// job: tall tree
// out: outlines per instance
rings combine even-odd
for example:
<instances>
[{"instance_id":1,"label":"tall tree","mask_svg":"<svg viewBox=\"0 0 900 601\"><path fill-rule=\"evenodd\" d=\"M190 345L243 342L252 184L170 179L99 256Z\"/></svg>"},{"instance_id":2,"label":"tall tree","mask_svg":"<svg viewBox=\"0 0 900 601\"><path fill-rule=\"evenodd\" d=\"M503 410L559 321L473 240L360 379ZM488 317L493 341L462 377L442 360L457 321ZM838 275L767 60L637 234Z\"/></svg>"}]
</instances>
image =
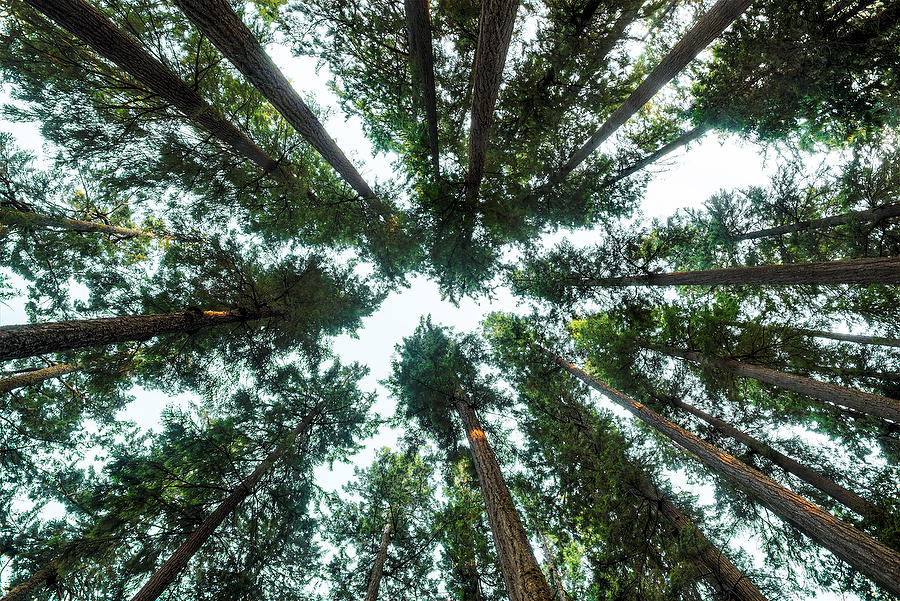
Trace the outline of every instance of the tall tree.
<instances>
[{"instance_id":1,"label":"tall tree","mask_svg":"<svg viewBox=\"0 0 900 601\"><path fill-rule=\"evenodd\" d=\"M425 118L433 168L435 177L440 176L438 125L433 53L429 4L429 0L404 0L411 69L417 82L424 106Z\"/></svg>"}]
</instances>

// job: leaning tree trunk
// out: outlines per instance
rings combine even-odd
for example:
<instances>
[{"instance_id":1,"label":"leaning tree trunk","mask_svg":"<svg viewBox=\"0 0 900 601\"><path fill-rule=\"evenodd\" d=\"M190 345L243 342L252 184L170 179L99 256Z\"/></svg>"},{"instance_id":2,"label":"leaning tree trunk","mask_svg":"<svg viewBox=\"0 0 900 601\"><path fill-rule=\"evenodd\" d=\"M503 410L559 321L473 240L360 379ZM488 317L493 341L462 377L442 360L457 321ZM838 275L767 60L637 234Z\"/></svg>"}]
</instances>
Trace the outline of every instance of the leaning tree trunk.
<instances>
[{"instance_id":1,"label":"leaning tree trunk","mask_svg":"<svg viewBox=\"0 0 900 601\"><path fill-rule=\"evenodd\" d=\"M438 121L437 116L434 71L434 60L428 0L404 0L411 69L422 95L432 163L435 177L440 176L439 159Z\"/></svg>"},{"instance_id":2,"label":"leaning tree trunk","mask_svg":"<svg viewBox=\"0 0 900 601\"><path fill-rule=\"evenodd\" d=\"M175 579L188 562L226 517L247 497L251 495L262 478L293 444L297 437L308 430L314 418L319 414L322 408L317 406L288 434L286 439L280 444L258 465L254 471L235 487L229 495L188 537L185 541L162 565L132 599L132 601L155 601Z\"/></svg>"},{"instance_id":3,"label":"leaning tree trunk","mask_svg":"<svg viewBox=\"0 0 900 601\"><path fill-rule=\"evenodd\" d=\"M48 353L133 341L145 340L164 334L194 332L202 328L238 322L247 322L279 315L269 308L250 311L239 309L226 311L192 311L164 314L150 314L17 325L0 326L0 361L27 357Z\"/></svg>"},{"instance_id":4,"label":"leaning tree trunk","mask_svg":"<svg viewBox=\"0 0 900 601\"><path fill-rule=\"evenodd\" d=\"M758 454L768 459L783 469L830 496L848 508L864 517L879 518L886 515L881 508L852 491L838 484L819 472L781 453L768 444L753 437L695 407L676 398L667 398L669 403L705 421L721 433L734 439L748 447Z\"/></svg>"},{"instance_id":5,"label":"leaning tree trunk","mask_svg":"<svg viewBox=\"0 0 900 601\"><path fill-rule=\"evenodd\" d=\"M543 532L538 531L545 557L553 580L556 586L556 592L553 597L559 597L559 601L569 601L569 597L565 590L563 578L554 558L547 539Z\"/></svg>"},{"instance_id":6,"label":"leaning tree trunk","mask_svg":"<svg viewBox=\"0 0 900 601\"><path fill-rule=\"evenodd\" d=\"M646 347L684 360L705 365L740 376L753 378L771 385L793 391L828 403L850 408L863 413L900 423L900 400L893 399L834 384L735 360L709 356L694 351L651 345Z\"/></svg>"},{"instance_id":7,"label":"leaning tree trunk","mask_svg":"<svg viewBox=\"0 0 900 601\"><path fill-rule=\"evenodd\" d=\"M24 372L0 380L0 393L5 393L20 388L35 385L50 379L59 377L77 370L81 368L80 364L74 364L64 363Z\"/></svg>"},{"instance_id":8,"label":"leaning tree trunk","mask_svg":"<svg viewBox=\"0 0 900 601\"><path fill-rule=\"evenodd\" d=\"M0 224L13 225L25 229L59 229L87 233L103 233L122 238L159 238L173 240L173 236L137 229L111 225L102 223L79 220L56 216L52 216L0 207Z\"/></svg>"},{"instance_id":9,"label":"leaning tree trunk","mask_svg":"<svg viewBox=\"0 0 900 601\"><path fill-rule=\"evenodd\" d=\"M189 118L200 128L226 144L238 154L250 160L268 173L272 173L282 180L290 179L286 174L281 173L277 162L204 100L200 95L163 64L148 53L131 37L113 24L103 12L82 0L25 0L31 5L116 65Z\"/></svg>"},{"instance_id":10,"label":"leaning tree trunk","mask_svg":"<svg viewBox=\"0 0 900 601\"><path fill-rule=\"evenodd\" d=\"M506 57L514 26L519 0L483 0L480 13L478 39L473 68L473 91L468 152L469 152L468 173L466 180L466 192L468 201L474 203L477 199L482 177L495 105L498 98Z\"/></svg>"},{"instance_id":11,"label":"leaning tree trunk","mask_svg":"<svg viewBox=\"0 0 900 601\"><path fill-rule=\"evenodd\" d=\"M620 107L616 109L584 145L556 172L550 178L549 185L561 182L582 162L657 93L666 84L670 81L691 61L732 23L750 4L753 0L718 0L715 4L670 51Z\"/></svg>"},{"instance_id":12,"label":"leaning tree trunk","mask_svg":"<svg viewBox=\"0 0 900 601\"><path fill-rule=\"evenodd\" d=\"M704 135L710 128L706 125L702 125L694 128L683 134L674 140L664 145L652 153L614 174L603 182L604 187L610 186L645 168L673 151L694 141Z\"/></svg>"},{"instance_id":13,"label":"leaning tree trunk","mask_svg":"<svg viewBox=\"0 0 900 601\"><path fill-rule=\"evenodd\" d=\"M692 454L715 473L735 487L743 490L754 499L797 528L816 542L893 594L900 594L900 553L889 548L832 515L810 501L780 485L763 474L706 442L622 393L601 382L554 353L538 345L537 348L573 375L631 413Z\"/></svg>"},{"instance_id":14,"label":"leaning tree trunk","mask_svg":"<svg viewBox=\"0 0 900 601\"><path fill-rule=\"evenodd\" d=\"M782 285L815 284L900 284L900 257L886 258L870 258L809 263L783 264L678 272L602 278L588 278L575 282L579 285L605 287L627 286L722 285Z\"/></svg>"},{"instance_id":15,"label":"leaning tree trunk","mask_svg":"<svg viewBox=\"0 0 900 601\"><path fill-rule=\"evenodd\" d=\"M857 222L871 221L876 222L883 219L900 216L900 203L881 206L871 210L850 212L843 214L817 219L799 221L791 224L733 235L730 239L738 241L757 239L815 229L822 229Z\"/></svg>"},{"instance_id":16,"label":"leaning tree trunk","mask_svg":"<svg viewBox=\"0 0 900 601\"><path fill-rule=\"evenodd\" d=\"M10 589L4 597L0 598L0 601L23 601L33 595L31 594L56 578L58 574L58 565L55 560L50 562L36 572L26 581Z\"/></svg>"},{"instance_id":17,"label":"leaning tree trunk","mask_svg":"<svg viewBox=\"0 0 900 601\"><path fill-rule=\"evenodd\" d=\"M746 328L751 325L759 327L795 333L805 336L849 342L865 345L887 346L900 347L900 339L869 335L860 335L840 333L836 333L828 331L781 325L769 325L735 321L728 324L729 325L741 328Z\"/></svg>"},{"instance_id":18,"label":"leaning tree trunk","mask_svg":"<svg viewBox=\"0 0 900 601\"><path fill-rule=\"evenodd\" d=\"M262 94L350 185L362 198L375 198L374 193L327 132L313 113L292 87L289 81L266 53L259 42L226 0L175 0L176 4L197 27Z\"/></svg>"},{"instance_id":19,"label":"leaning tree trunk","mask_svg":"<svg viewBox=\"0 0 900 601\"><path fill-rule=\"evenodd\" d=\"M370 574L365 601L377 601L379 588L383 573L384 565L386 561L388 547L390 542L392 526L389 522L385 526L376 559Z\"/></svg>"},{"instance_id":20,"label":"leaning tree trunk","mask_svg":"<svg viewBox=\"0 0 900 601\"><path fill-rule=\"evenodd\" d=\"M496 458L476 415L463 390L457 387L452 400L465 429L485 504L504 581L510 601L551 601L552 596L541 569L536 560L520 518L501 472Z\"/></svg>"}]
</instances>

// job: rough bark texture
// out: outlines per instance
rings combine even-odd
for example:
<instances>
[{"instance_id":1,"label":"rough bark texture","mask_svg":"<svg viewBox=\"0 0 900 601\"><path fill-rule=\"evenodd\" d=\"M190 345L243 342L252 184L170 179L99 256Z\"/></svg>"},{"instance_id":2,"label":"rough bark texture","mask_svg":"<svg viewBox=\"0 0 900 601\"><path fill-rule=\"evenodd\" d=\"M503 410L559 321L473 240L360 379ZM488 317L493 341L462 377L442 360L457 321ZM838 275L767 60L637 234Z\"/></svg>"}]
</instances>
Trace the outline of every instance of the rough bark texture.
<instances>
[{"instance_id":1,"label":"rough bark texture","mask_svg":"<svg viewBox=\"0 0 900 601\"><path fill-rule=\"evenodd\" d=\"M771 265L679 272L588 279L584 283L591 286L622 286L641 285L660 286L683 285L749 285L753 284L768 285L823 284L900 284L900 257L885 258L872 258L809 263Z\"/></svg>"},{"instance_id":2,"label":"rough bark texture","mask_svg":"<svg viewBox=\"0 0 900 601\"><path fill-rule=\"evenodd\" d=\"M411 68L422 96L433 168L435 176L439 176L439 152L438 129L434 72L434 60L428 0L404 0Z\"/></svg>"},{"instance_id":3,"label":"rough bark texture","mask_svg":"<svg viewBox=\"0 0 900 601\"><path fill-rule=\"evenodd\" d=\"M264 50L259 42L226 0L175 0L176 4L197 27L268 100L285 118L353 188L362 198L373 198L375 194L332 139L315 116Z\"/></svg>"},{"instance_id":4,"label":"rough bark texture","mask_svg":"<svg viewBox=\"0 0 900 601\"><path fill-rule=\"evenodd\" d=\"M495 105L498 98L507 52L514 26L519 0L483 0L480 13L478 40L473 67L473 91L469 143L469 161L466 188L467 199L471 202L476 202L482 177Z\"/></svg>"},{"instance_id":5,"label":"rough bark texture","mask_svg":"<svg viewBox=\"0 0 900 601\"><path fill-rule=\"evenodd\" d=\"M60 229L88 233L103 233L122 238L133 238L138 237L174 239L170 236L157 234L152 232L100 223L39 214L35 213L19 211L7 208L0 208L0 223L15 224L34 229Z\"/></svg>"},{"instance_id":6,"label":"rough bark texture","mask_svg":"<svg viewBox=\"0 0 900 601\"><path fill-rule=\"evenodd\" d=\"M278 163L232 124L226 120L195 91L164 65L148 53L132 38L113 24L104 13L82 0L25 0L31 5L140 82L191 119L197 126L220 140L267 172L277 172Z\"/></svg>"},{"instance_id":7,"label":"rough bark texture","mask_svg":"<svg viewBox=\"0 0 900 601\"><path fill-rule=\"evenodd\" d=\"M4 597L0 598L0 601L23 601L31 596L37 590L56 578L58 567L56 561L52 561L36 572L26 581L10 589Z\"/></svg>"},{"instance_id":8,"label":"rough bark texture","mask_svg":"<svg viewBox=\"0 0 900 601\"><path fill-rule=\"evenodd\" d=\"M165 314L151 314L18 325L0 326L0 361L21 358L43 354L138 340L146 340L162 334L197 331L202 328L231 323L249 321L274 316L275 312L268 310L247 311L236 309L227 311L193 311Z\"/></svg>"},{"instance_id":9,"label":"rough bark texture","mask_svg":"<svg viewBox=\"0 0 900 601\"><path fill-rule=\"evenodd\" d=\"M871 221L876 222L883 219L900 216L900 204L890 204L872 210L848 212L844 214L812 220L804 220L791 224L734 235L731 239L738 241L756 239L795 232L827 228L855 222Z\"/></svg>"},{"instance_id":10,"label":"rough bark texture","mask_svg":"<svg viewBox=\"0 0 900 601\"><path fill-rule=\"evenodd\" d=\"M817 471L792 459L763 442L741 431L724 421L714 417L699 409L676 398L668 398L668 402L708 423L721 433L732 438L745 445L760 455L768 459L786 471L815 487L857 513L865 517L878 517L885 514L878 506L839 484Z\"/></svg>"},{"instance_id":11,"label":"rough bark texture","mask_svg":"<svg viewBox=\"0 0 900 601\"><path fill-rule=\"evenodd\" d=\"M80 369L79 364L71 364L65 363L25 372L0 380L0 393L5 393L20 388L34 385L50 379L64 375Z\"/></svg>"},{"instance_id":12,"label":"rough bark texture","mask_svg":"<svg viewBox=\"0 0 900 601\"><path fill-rule=\"evenodd\" d=\"M473 409L462 389L457 389L453 398L454 405L461 419L469 442L474 464L485 503L487 514L499 560L504 581L510 601L551 601L552 596L541 569L536 560L520 518L499 467L497 460Z\"/></svg>"},{"instance_id":13,"label":"rough bark texture","mask_svg":"<svg viewBox=\"0 0 900 601\"><path fill-rule=\"evenodd\" d=\"M900 554L833 516L815 504L780 485L773 480L666 419L624 394L597 380L564 359L541 347L541 351L563 368L691 453L702 463L733 486L740 489L790 523L819 544L893 594L900 594Z\"/></svg>"},{"instance_id":14,"label":"rough bark texture","mask_svg":"<svg viewBox=\"0 0 900 601\"><path fill-rule=\"evenodd\" d=\"M370 573L366 596L366 601L377 601L379 588L383 573L384 565L386 561L388 547L390 542L392 526L389 522L384 528L379 550L377 554L375 562Z\"/></svg>"},{"instance_id":15,"label":"rough bark texture","mask_svg":"<svg viewBox=\"0 0 900 601\"><path fill-rule=\"evenodd\" d=\"M692 362L706 365L723 371L727 371L739 376L750 377L769 384L805 395L825 402L850 408L860 412L896 422L900 422L900 400L893 399L826 382L734 360L708 356L694 351L664 347L652 347L662 352Z\"/></svg>"},{"instance_id":16,"label":"rough bark texture","mask_svg":"<svg viewBox=\"0 0 900 601\"><path fill-rule=\"evenodd\" d=\"M614 111L593 136L551 177L551 183L559 183L644 105L666 84L670 81L691 61L732 23L750 4L753 0L719 0L670 51L620 107Z\"/></svg>"},{"instance_id":17,"label":"rough bark texture","mask_svg":"<svg viewBox=\"0 0 900 601\"><path fill-rule=\"evenodd\" d=\"M628 167L618 172L606 181L604 185L609 186L639 171L677 149L690 143L699 138L709 130L709 126L703 125L695 128L683 134L674 140L664 145L654 152L639 160Z\"/></svg>"},{"instance_id":18,"label":"rough bark texture","mask_svg":"<svg viewBox=\"0 0 900 601\"><path fill-rule=\"evenodd\" d=\"M211 535L222 521L237 507L239 503L251 494L262 478L269 470L293 444L296 438L307 430L320 411L318 406L304 417L302 421L290 432L285 440L280 444L255 468L253 472L234 488L227 498L191 533L185 541L154 574L132 599L132 601L155 601L175 579L191 558Z\"/></svg>"},{"instance_id":19,"label":"rough bark texture","mask_svg":"<svg viewBox=\"0 0 900 601\"><path fill-rule=\"evenodd\" d=\"M552 576L556 589L554 593L554 599L561 601L569 601L569 597L565 590L562 575L555 561L547 539L543 532L538 532L540 537L544 554Z\"/></svg>"}]
</instances>

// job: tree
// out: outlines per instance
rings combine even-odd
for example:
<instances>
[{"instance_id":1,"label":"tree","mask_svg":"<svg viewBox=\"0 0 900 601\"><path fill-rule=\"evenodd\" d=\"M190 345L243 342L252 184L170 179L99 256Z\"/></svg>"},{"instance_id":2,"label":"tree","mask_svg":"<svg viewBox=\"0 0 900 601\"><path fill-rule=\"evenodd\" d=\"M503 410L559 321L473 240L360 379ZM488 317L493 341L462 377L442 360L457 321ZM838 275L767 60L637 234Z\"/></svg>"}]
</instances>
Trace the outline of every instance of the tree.
<instances>
[{"instance_id":1,"label":"tree","mask_svg":"<svg viewBox=\"0 0 900 601\"><path fill-rule=\"evenodd\" d=\"M432 45L431 26L428 0L404 0L404 7L407 23L407 33L410 52L410 66L416 79L423 102L430 149L435 177L440 177L438 126L434 68L434 57Z\"/></svg>"}]
</instances>

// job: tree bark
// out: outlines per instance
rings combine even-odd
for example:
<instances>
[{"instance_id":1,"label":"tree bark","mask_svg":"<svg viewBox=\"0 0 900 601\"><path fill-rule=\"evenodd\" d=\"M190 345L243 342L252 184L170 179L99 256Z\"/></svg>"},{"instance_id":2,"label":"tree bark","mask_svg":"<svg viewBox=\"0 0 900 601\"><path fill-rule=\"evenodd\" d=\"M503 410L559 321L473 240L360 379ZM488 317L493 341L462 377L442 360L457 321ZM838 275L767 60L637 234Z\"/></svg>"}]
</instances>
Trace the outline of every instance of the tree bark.
<instances>
[{"instance_id":1,"label":"tree bark","mask_svg":"<svg viewBox=\"0 0 900 601\"><path fill-rule=\"evenodd\" d=\"M429 0L404 0L411 68L422 95L432 163L435 177L439 177L440 172L439 163L439 151L438 128L434 71L434 60L429 9Z\"/></svg>"},{"instance_id":2,"label":"tree bark","mask_svg":"<svg viewBox=\"0 0 900 601\"><path fill-rule=\"evenodd\" d=\"M881 206L872 210L848 212L844 214L811 220L804 220L791 224L744 233L731 236L732 240L739 241L763 238L795 232L827 228L855 222L871 221L875 222L888 218L900 216L900 203Z\"/></svg>"},{"instance_id":3,"label":"tree bark","mask_svg":"<svg viewBox=\"0 0 900 601\"><path fill-rule=\"evenodd\" d=\"M618 182L643 169L673 151L694 141L704 135L710 129L706 124L695 128L683 134L674 140L664 145L652 153L621 170L605 181L603 186L610 186Z\"/></svg>"},{"instance_id":4,"label":"tree bark","mask_svg":"<svg viewBox=\"0 0 900 601\"><path fill-rule=\"evenodd\" d=\"M52 216L6 208L0 208L0 221L26 228L39 229L62 229L72 231L88 233L103 233L122 238L160 238L174 240L173 236L155 233L138 229L116 226L102 223L79 220L56 216Z\"/></svg>"},{"instance_id":5,"label":"tree bark","mask_svg":"<svg viewBox=\"0 0 900 601\"><path fill-rule=\"evenodd\" d=\"M477 417L463 390L457 387L452 400L465 429L485 504L504 581L510 601L551 601L552 595L532 550L520 518L501 472L496 458Z\"/></svg>"},{"instance_id":6,"label":"tree bark","mask_svg":"<svg viewBox=\"0 0 900 601\"><path fill-rule=\"evenodd\" d=\"M468 150L469 154L468 174L466 180L466 192L468 201L473 203L477 200L485 162L494 110L502 81L503 70L514 26L519 0L483 0L479 22L479 32L473 68L473 92Z\"/></svg>"},{"instance_id":7,"label":"tree bark","mask_svg":"<svg viewBox=\"0 0 900 601\"><path fill-rule=\"evenodd\" d=\"M834 384L747 363L705 355L694 351L667 347L649 346L647 347L684 360L705 365L740 376L753 378L771 385L789 390L829 403L852 409L870 415L900 423L900 400L893 399Z\"/></svg>"},{"instance_id":8,"label":"tree bark","mask_svg":"<svg viewBox=\"0 0 900 601\"><path fill-rule=\"evenodd\" d=\"M197 27L262 94L350 185L362 198L374 198L375 194L357 171L262 47L260 43L235 12L227 0L175 0L176 4Z\"/></svg>"},{"instance_id":9,"label":"tree bark","mask_svg":"<svg viewBox=\"0 0 900 601\"><path fill-rule=\"evenodd\" d=\"M291 446L299 435L307 431L313 420L320 413L321 408L317 406L289 433L286 439L280 444L255 468L253 472L234 488L227 498L191 533L185 541L162 565L132 599L132 601L155 601L175 579L188 562L226 517L247 497L251 495L262 478Z\"/></svg>"},{"instance_id":10,"label":"tree bark","mask_svg":"<svg viewBox=\"0 0 900 601\"><path fill-rule=\"evenodd\" d=\"M366 601L377 601L380 584L387 555L388 546L390 542L392 525L388 522L385 526L376 560L370 573L366 596Z\"/></svg>"},{"instance_id":11,"label":"tree bark","mask_svg":"<svg viewBox=\"0 0 900 601\"><path fill-rule=\"evenodd\" d=\"M4 379L0 379L0 393L5 393L20 388L34 385L50 379L55 378L78 370L82 367L78 364L63 363L15 375Z\"/></svg>"},{"instance_id":12,"label":"tree bark","mask_svg":"<svg viewBox=\"0 0 900 601\"><path fill-rule=\"evenodd\" d=\"M617 108L584 145L556 172L550 178L550 185L561 182L582 162L645 104L666 84L670 81L690 62L744 12L753 0L718 0L668 53L621 106Z\"/></svg>"},{"instance_id":13,"label":"tree bark","mask_svg":"<svg viewBox=\"0 0 900 601\"><path fill-rule=\"evenodd\" d=\"M695 456L701 462L722 478L768 508L819 544L893 594L900 594L900 554L833 516L815 504L785 488L766 476L706 442L622 393L601 382L554 353L539 346L542 352L576 377L637 417Z\"/></svg>"},{"instance_id":14,"label":"tree bark","mask_svg":"<svg viewBox=\"0 0 900 601\"><path fill-rule=\"evenodd\" d=\"M850 490L838 484L819 472L790 458L767 444L741 431L724 421L714 417L699 409L676 398L667 398L668 402L708 423L721 433L738 441L785 470L828 495L863 517L880 518L886 514L876 505Z\"/></svg>"},{"instance_id":15,"label":"tree bark","mask_svg":"<svg viewBox=\"0 0 900 601\"><path fill-rule=\"evenodd\" d=\"M238 322L247 322L278 315L275 311L265 308L253 311L234 309L226 311L193 311L165 314L152 314L17 325L0 326L0 361L28 357L43 354L138 340L146 340L163 334L189 332L194 332L202 328Z\"/></svg>"},{"instance_id":16,"label":"tree bark","mask_svg":"<svg viewBox=\"0 0 900 601\"><path fill-rule=\"evenodd\" d=\"M195 91L164 65L148 53L131 37L113 24L103 12L82 0L25 0L31 5L123 70L192 120L199 128L209 133L267 172L286 180L285 174L280 174L278 163L247 136L225 119Z\"/></svg>"},{"instance_id":17,"label":"tree bark","mask_svg":"<svg viewBox=\"0 0 900 601\"><path fill-rule=\"evenodd\" d=\"M38 589L42 587L51 580L57 577L58 566L56 560L50 562L36 572L26 581L10 589L4 597L0 598L0 601L23 601L29 597Z\"/></svg>"},{"instance_id":18,"label":"tree bark","mask_svg":"<svg viewBox=\"0 0 900 601\"><path fill-rule=\"evenodd\" d=\"M562 575L554 559L546 536L539 529L538 533L541 540L543 550L554 582L556 586L556 590L554 594L554 598L558 597L559 601L569 601L569 598L565 590Z\"/></svg>"},{"instance_id":19,"label":"tree bark","mask_svg":"<svg viewBox=\"0 0 900 601\"><path fill-rule=\"evenodd\" d=\"M582 281L585 286L630 286L634 285L657 286L690 285L782 285L815 284L900 284L900 257L885 258L870 258L809 263L783 264L665 273L654 273L642 275L601 278L588 278Z\"/></svg>"},{"instance_id":20,"label":"tree bark","mask_svg":"<svg viewBox=\"0 0 900 601\"><path fill-rule=\"evenodd\" d=\"M870 345L900 347L900 339L869 335L861 335L838 333L820 330L780 325L776 325L754 324L764 328L771 328L795 333L806 336L820 338L849 342L865 345ZM745 322L729 322L729 325L741 328L745 328L752 324Z\"/></svg>"}]
</instances>

